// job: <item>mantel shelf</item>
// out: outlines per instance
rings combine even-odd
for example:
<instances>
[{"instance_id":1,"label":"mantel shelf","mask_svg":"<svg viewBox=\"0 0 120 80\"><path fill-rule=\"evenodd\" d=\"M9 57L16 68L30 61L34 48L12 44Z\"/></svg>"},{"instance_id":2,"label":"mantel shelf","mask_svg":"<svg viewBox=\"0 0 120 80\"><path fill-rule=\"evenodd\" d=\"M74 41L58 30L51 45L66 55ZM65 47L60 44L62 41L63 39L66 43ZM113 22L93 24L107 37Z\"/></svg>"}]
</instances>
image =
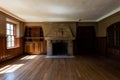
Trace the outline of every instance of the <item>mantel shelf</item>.
<instances>
[{"instance_id":1,"label":"mantel shelf","mask_svg":"<svg viewBox=\"0 0 120 80\"><path fill-rule=\"evenodd\" d=\"M45 37L45 40L74 40L76 38L74 37Z\"/></svg>"},{"instance_id":2,"label":"mantel shelf","mask_svg":"<svg viewBox=\"0 0 120 80\"><path fill-rule=\"evenodd\" d=\"M44 37L25 37L25 39L44 39Z\"/></svg>"}]
</instances>

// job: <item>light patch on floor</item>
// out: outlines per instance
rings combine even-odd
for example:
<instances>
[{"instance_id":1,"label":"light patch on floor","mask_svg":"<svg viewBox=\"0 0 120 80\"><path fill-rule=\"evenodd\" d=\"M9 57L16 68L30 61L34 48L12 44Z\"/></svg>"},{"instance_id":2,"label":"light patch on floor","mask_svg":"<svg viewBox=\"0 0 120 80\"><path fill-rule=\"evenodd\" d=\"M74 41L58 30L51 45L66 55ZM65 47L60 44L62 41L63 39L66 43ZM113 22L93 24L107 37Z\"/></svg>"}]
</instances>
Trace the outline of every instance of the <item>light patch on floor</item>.
<instances>
[{"instance_id":1,"label":"light patch on floor","mask_svg":"<svg viewBox=\"0 0 120 80\"><path fill-rule=\"evenodd\" d=\"M9 65L4 67L0 69L0 74L6 73L10 73L15 71L24 65L25 64L17 64L13 65Z\"/></svg>"},{"instance_id":2,"label":"light patch on floor","mask_svg":"<svg viewBox=\"0 0 120 80\"><path fill-rule=\"evenodd\" d=\"M20 59L20 60L24 60L33 59L37 57L37 55L29 55L31 56L26 56Z\"/></svg>"}]
</instances>

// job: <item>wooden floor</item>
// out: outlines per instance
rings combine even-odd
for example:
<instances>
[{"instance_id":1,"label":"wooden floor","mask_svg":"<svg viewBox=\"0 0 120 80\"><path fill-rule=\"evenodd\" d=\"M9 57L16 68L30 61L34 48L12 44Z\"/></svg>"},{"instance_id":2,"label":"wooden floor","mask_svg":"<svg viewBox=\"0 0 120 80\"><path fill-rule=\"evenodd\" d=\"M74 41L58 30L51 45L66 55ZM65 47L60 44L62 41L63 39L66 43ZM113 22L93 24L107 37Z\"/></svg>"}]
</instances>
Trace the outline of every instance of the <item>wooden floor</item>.
<instances>
[{"instance_id":1,"label":"wooden floor","mask_svg":"<svg viewBox=\"0 0 120 80\"><path fill-rule=\"evenodd\" d=\"M57 59L53 58L45 58L45 56L37 55L28 55L26 56L25 56L9 61L5 63L1 63L0 66L0 80L120 80L120 62L115 61L102 58L98 58L83 56L72 58Z\"/></svg>"}]
</instances>

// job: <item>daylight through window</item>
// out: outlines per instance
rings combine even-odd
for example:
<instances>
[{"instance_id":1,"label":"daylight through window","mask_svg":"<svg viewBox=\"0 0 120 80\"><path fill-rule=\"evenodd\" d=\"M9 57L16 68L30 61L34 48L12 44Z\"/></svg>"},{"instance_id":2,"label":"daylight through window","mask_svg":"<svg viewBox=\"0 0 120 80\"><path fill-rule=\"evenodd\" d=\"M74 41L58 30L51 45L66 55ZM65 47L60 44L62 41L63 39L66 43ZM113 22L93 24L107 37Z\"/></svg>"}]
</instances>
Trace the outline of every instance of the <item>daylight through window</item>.
<instances>
[{"instance_id":1,"label":"daylight through window","mask_svg":"<svg viewBox=\"0 0 120 80\"><path fill-rule=\"evenodd\" d=\"M7 23L6 25L6 29L7 39L7 48L10 48L15 46L15 25L11 23Z\"/></svg>"}]
</instances>

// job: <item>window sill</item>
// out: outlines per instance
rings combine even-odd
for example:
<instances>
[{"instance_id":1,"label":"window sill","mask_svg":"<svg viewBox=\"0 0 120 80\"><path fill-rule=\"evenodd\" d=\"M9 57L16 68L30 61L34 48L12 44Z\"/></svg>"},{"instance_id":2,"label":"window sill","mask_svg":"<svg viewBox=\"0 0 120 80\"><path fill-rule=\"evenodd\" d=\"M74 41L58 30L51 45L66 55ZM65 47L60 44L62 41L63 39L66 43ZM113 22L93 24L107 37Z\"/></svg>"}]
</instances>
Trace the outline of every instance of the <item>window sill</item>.
<instances>
[{"instance_id":1,"label":"window sill","mask_svg":"<svg viewBox=\"0 0 120 80\"><path fill-rule=\"evenodd\" d=\"M10 47L6 49L12 49L19 48L21 46L16 46L14 47Z\"/></svg>"}]
</instances>

